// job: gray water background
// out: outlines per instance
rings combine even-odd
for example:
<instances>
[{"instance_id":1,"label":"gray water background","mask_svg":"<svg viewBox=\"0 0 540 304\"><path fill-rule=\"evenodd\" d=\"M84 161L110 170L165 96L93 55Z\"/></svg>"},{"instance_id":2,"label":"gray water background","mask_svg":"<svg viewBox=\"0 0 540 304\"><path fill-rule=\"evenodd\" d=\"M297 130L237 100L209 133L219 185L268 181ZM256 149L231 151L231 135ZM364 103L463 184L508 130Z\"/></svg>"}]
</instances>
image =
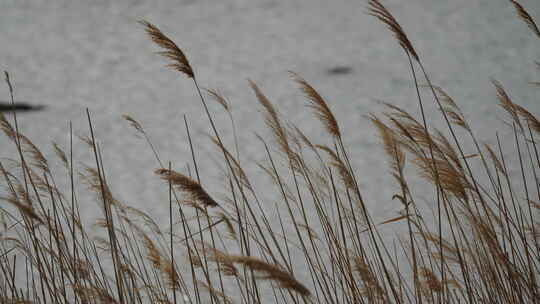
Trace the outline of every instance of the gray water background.
<instances>
[{"instance_id":1,"label":"gray water background","mask_svg":"<svg viewBox=\"0 0 540 304\"><path fill-rule=\"evenodd\" d=\"M247 82L248 78L256 82L286 118L304 130L317 143L330 143L328 136L308 109L304 98L288 75L288 70L298 72L324 96L339 122L370 211L377 220L396 216L399 206L391 198L395 189L389 177L387 163L374 129L363 116L382 109L374 100L388 101L418 114L417 102L406 57L389 31L376 19L367 15L367 1L321 0L265 1L261 0L107 1L79 1L1 0L0 5L0 68L11 73L16 100L45 105L44 111L19 115L20 129L60 168L51 148L52 141L68 148L68 121L72 121L76 134L88 134L85 108L90 110L103 153L107 176L115 195L126 203L149 212L161 222L168 222L167 190L152 172L158 166L149 148L121 118L121 114L130 114L140 122L152 139L163 160L170 161L181 171L191 159L182 117L187 115L193 135L203 182L211 194L217 197L226 192L219 170L219 155L205 134L211 132L191 80L163 66L167 63L153 52L159 50L150 42L137 20L144 19L156 24L185 51L202 86L219 90L231 103L241 145L241 158L263 199L273 204L280 197L253 162L265 159L263 147L255 138L255 132L270 140L270 134L264 126L259 106ZM497 107L495 93L489 77L500 80L515 102L539 114L537 89L527 82L540 80L534 61L539 59L539 41L517 16L509 1L499 0L408 1L386 0L385 4L402 25L421 57L434 83L445 88L460 106L480 138L494 144L495 129L504 136L512 133L499 120L505 117ZM217 104L211 103L211 110L229 148L233 148L233 138L228 117ZM91 154L83 144L77 143L75 153L79 166L92 164ZM91 219L101 215L96 203L90 199L80 206L84 216ZM0 137L0 157L13 157L14 148L5 137ZM533 16L540 16L540 1L524 0L523 4ZM326 71L338 66L349 66L352 73L333 76ZM430 190L417 189L417 194L429 204ZM0 100L9 100L7 85L0 85ZM66 176L59 170L58 184L66 183ZM434 113L429 119L439 124L442 118ZM428 112L435 113L433 106L428 106Z\"/></svg>"}]
</instances>

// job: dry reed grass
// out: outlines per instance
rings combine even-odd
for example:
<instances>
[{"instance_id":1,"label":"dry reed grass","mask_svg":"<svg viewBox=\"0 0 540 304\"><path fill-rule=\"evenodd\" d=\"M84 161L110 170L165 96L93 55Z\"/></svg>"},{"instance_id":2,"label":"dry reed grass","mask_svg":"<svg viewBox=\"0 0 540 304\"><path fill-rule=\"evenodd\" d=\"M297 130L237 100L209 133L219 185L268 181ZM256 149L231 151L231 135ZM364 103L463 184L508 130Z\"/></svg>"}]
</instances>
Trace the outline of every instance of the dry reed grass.
<instances>
[{"instance_id":1,"label":"dry reed grass","mask_svg":"<svg viewBox=\"0 0 540 304\"><path fill-rule=\"evenodd\" d=\"M38 148L19 131L16 113L12 123L0 112L0 128L18 149L18 161L0 161L0 171L5 194L0 195L0 200L10 205L0 207L0 302L7 303L419 303L539 303L540 225L537 218L540 207L540 160L537 143L540 132L540 121L534 114L511 100L500 82L492 80L501 108L508 113L514 151L510 156L497 136L497 145L481 144L455 101L443 89L432 84L416 51L399 23L379 0L369 0L368 12L388 27L408 56L415 87L429 89L448 129L444 131L437 130L427 124L421 94L417 94L422 116L419 120L402 108L386 103L384 113L366 116L378 131L398 190L393 196L402 208L397 216L375 220L367 209L336 118L321 95L297 73L290 73L331 139L329 145L315 144L297 127L288 123L254 82L249 83L262 107L265 121L273 135L272 141L259 137L266 153L266 161L258 164L275 185L277 219L269 215L257 193L257 187L243 170L235 131L235 150L231 153L222 141L188 60L181 49L155 26L145 21L141 22L152 41L165 50L159 53L172 62L169 67L188 76L193 81L214 134L211 139L223 157L228 194L218 202L202 187L186 117L185 122L195 173L186 175L165 167L141 123L128 115L123 117L146 141L156 158L156 174L164 181L169 200L169 227L165 230L146 213L117 200L108 185L91 118L87 111L90 134L80 138L94 154L94 166L76 169L73 158L73 133L71 129L69 151L53 143L55 153L63 165L62 171L72 187L64 192L56 188L55 178L58 174ZM75 179L77 170L91 191L96 194L103 216L94 225L104 233L92 237L81 221ZM409 165L433 188L436 209L434 217L420 208L410 184ZM391 246L383 241L381 226L402 225L404 234ZM533 19L518 1L510 0L521 18L540 39L540 33ZM231 103L214 90L206 89L207 93L228 113L234 129ZM454 131L457 126L473 141L473 148L466 148ZM522 177L508 175L511 162L518 162ZM429 85L419 86L416 74L418 67ZM271 147L275 147L286 163L279 163ZM13 88L6 72L6 80L13 103Z\"/></svg>"}]
</instances>

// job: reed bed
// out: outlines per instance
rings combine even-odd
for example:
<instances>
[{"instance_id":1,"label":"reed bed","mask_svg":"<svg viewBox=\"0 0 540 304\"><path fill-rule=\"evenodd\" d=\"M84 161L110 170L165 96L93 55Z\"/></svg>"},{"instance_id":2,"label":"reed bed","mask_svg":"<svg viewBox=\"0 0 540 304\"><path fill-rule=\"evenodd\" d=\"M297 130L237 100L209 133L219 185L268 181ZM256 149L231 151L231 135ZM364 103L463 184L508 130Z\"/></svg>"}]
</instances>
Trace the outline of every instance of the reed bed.
<instances>
[{"instance_id":1,"label":"reed bed","mask_svg":"<svg viewBox=\"0 0 540 304\"><path fill-rule=\"evenodd\" d=\"M399 214L381 219L371 215L358 182L362 178L351 165L347 143L329 103L298 73L290 73L317 120L327 132L327 145L316 143L283 117L255 82L249 82L272 138L257 138L265 153L265 160L259 163L260 171L272 180L275 202L277 218L264 207L259 192L263 185L254 184L242 166L236 134L234 143L225 143L208 107L209 102L218 102L234 123L230 103L215 90L201 88L195 71L180 47L156 26L146 21L139 22L171 68L191 80L212 131L211 139L225 169L226 198L217 199L204 188L207 181L201 180L188 124L184 116L194 170L180 172L161 159L142 124L128 114L123 118L144 138L156 157L155 175L168 195L169 225L160 225L149 215L117 199L109 186L99 143L95 137L91 114L87 111L89 133L81 138L93 155L94 165L81 169L75 168L73 154L75 140L71 128L68 148L54 144L54 149L64 168L54 168L35 145L19 131L16 113L10 119L0 113L0 128L17 148L18 160L0 160L1 195L0 298L2 303L372 303L540 303L538 282L540 259L538 210L540 206L540 158L536 141L540 133L540 119L510 99L502 84L493 79L494 91L506 116L502 128L510 129L512 136L503 140L496 134L497 145L485 144L474 132L457 103L444 90L431 82L421 57L397 20L379 0L369 0L368 13L386 25L402 49L409 64L421 115L417 118L401 107L385 103L383 113L365 115L378 132L394 183L393 199L401 206ZM80 215L77 176L94 195L102 214L95 224L102 233L92 236ZM432 190L433 214L420 206L409 181L418 175ZM518 15L539 39L540 33L534 20L521 4L511 0ZM403 233L390 244L383 228L389 225L401 225ZM60 178L69 180L70 187L60 190L55 181ZM425 113L425 103L435 103L438 113ZM519 175L509 175L509 166L518 163ZM437 129L429 123L436 120L444 122L444 130ZM13 102L13 87L6 71L5 78ZM426 99L421 91L427 91L432 98Z\"/></svg>"}]
</instances>

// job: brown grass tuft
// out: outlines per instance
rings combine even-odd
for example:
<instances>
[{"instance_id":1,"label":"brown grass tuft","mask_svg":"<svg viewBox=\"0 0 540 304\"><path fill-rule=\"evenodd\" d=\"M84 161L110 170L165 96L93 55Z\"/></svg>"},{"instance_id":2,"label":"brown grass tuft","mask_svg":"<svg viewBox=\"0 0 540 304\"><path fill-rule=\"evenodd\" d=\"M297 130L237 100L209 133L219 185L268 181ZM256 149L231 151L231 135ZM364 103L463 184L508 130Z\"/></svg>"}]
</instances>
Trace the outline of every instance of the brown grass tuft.
<instances>
[{"instance_id":1,"label":"brown grass tuft","mask_svg":"<svg viewBox=\"0 0 540 304\"><path fill-rule=\"evenodd\" d=\"M363 256L357 256L353 257L354 267L354 271L358 273L360 277L363 287L362 293L366 295L371 301L375 301L377 299L383 298L385 293L383 288L381 286L377 277L374 273L372 269L365 260Z\"/></svg>"},{"instance_id":2,"label":"brown grass tuft","mask_svg":"<svg viewBox=\"0 0 540 304\"><path fill-rule=\"evenodd\" d=\"M437 277L433 272L432 270L426 267L422 267L420 273L420 274L423 278L423 283L425 290L426 293L432 292L439 293L442 291L443 287L442 283L440 281Z\"/></svg>"},{"instance_id":3,"label":"brown grass tuft","mask_svg":"<svg viewBox=\"0 0 540 304\"><path fill-rule=\"evenodd\" d=\"M65 153L60 147L57 143L53 142L53 146L55 153L60 159L65 167L68 168L69 168L69 163L67 159L67 157Z\"/></svg>"},{"instance_id":4,"label":"brown grass tuft","mask_svg":"<svg viewBox=\"0 0 540 304\"><path fill-rule=\"evenodd\" d=\"M457 104L454 101L441 87L434 86L434 88L441 102L441 103L445 105L442 109L448 116L451 122L469 131L470 131L470 127L464 118L464 116Z\"/></svg>"},{"instance_id":5,"label":"brown grass tuft","mask_svg":"<svg viewBox=\"0 0 540 304\"><path fill-rule=\"evenodd\" d=\"M130 115L124 114L123 113L122 118L129 122L132 127L137 131L141 133L145 133L145 132L141 124L132 117Z\"/></svg>"},{"instance_id":6,"label":"brown grass tuft","mask_svg":"<svg viewBox=\"0 0 540 304\"><path fill-rule=\"evenodd\" d=\"M309 106L315 110L315 114L324 125L328 132L337 138L341 137L341 133L336 119L325 101L315 89L304 79L301 76L294 72L290 71L291 76L295 82L299 85L301 90L302 90L310 102Z\"/></svg>"},{"instance_id":7,"label":"brown grass tuft","mask_svg":"<svg viewBox=\"0 0 540 304\"><path fill-rule=\"evenodd\" d=\"M399 177L402 171L405 164L405 155L398 140L394 131L386 125L378 118L374 115L370 115L368 118L375 126L379 132L379 136L382 140L385 151L391 162L393 173L395 177Z\"/></svg>"},{"instance_id":8,"label":"brown grass tuft","mask_svg":"<svg viewBox=\"0 0 540 304\"><path fill-rule=\"evenodd\" d=\"M540 30L534 20L529 13L525 10L523 6L515 0L510 0L510 1L514 6L519 16L527 25L536 35L539 39L540 37Z\"/></svg>"},{"instance_id":9,"label":"brown grass tuft","mask_svg":"<svg viewBox=\"0 0 540 304\"><path fill-rule=\"evenodd\" d=\"M292 275L281 268L280 266L271 264L257 258L248 256L234 256L230 255L229 258L231 260L235 263L241 264L255 272L259 272L263 274L259 279L267 279L272 280L276 282L283 288L294 290L303 296L309 297L311 293L304 285L295 279Z\"/></svg>"},{"instance_id":10,"label":"brown grass tuft","mask_svg":"<svg viewBox=\"0 0 540 304\"><path fill-rule=\"evenodd\" d=\"M354 189L355 185L354 179L351 173L343 161L333 150L326 146L322 145L315 145L315 147L327 153L332 159L330 165L336 168L345 186L350 189Z\"/></svg>"},{"instance_id":11,"label":"brown grass tuft","mask_svg":"<svg viewBox=\"0 0 540 304\"><path fill-rule=\"evenodd\" d=\"M387 25L387 26L394 34L400 45L407 53L411 54L416 61L419 61L419 57L416 52L407 36L404 31L400 25L394 17L379 0L370 0L368 8L368 14L374 16Z\"/></svg>"},{"instance_id":12,"label":"brown grass tuft","mask_svg":"<svg viewBox=\"0 0 540 304\"><path fill-rule=\"evenodd\" d=\"M164 180L170 182L173 186L177 186L180 190L189 194L193 200L197 201L205 206L212 207L218 206L218 203L211 197L207 193L198 182L184 175L179 173L172 170L162 168L156 170L155 173L159 175Z\"/></svg>"},{"instance_id":13,"label":"brown grass tuft","mask_svg":"<svg viewBox=\"0 0 540 304\"><path fill-rule=\"evenodd\" d=\"M215 90L211 89L205 89L206 92L214 99L228 112L230 111L230 106L228 101L220 94Z\"/></svg>"},{"instance_id":14,"label":"brown grass tuft","mask_svg":"<svg viewBox=\"0 0 540 304\"><path fill-rule=\"evenodd\" d=\"M266 111L264 115L266 124L272 131L281 151L288 155L292 152L290 148L286 131L283 126L278 114L274 107L270 101L263 93L257 85L253 81L249 80L249 83L255 94L258 100L265 110Z\"/></svg>"},{"instance_id":15,"label":"brown grass tuft","mask_svg":"<svg viewBox=\"0 0 540 304\"><path fill-rule=\"evenodd\" d=\"M142 240L144 245L147 250L147 259L152 263L153 267L157 269L161 269L161 261L162 259L161 254L159 250L154 243L148 236L144 235L142 235Z\"/></svg>"},{"instance_id":16,"label":"brown grass tuft","mask_svg":"<svg viewBox=\"0 0 540 304\"><path fill-rule=\"evenodd\" d=\"M191 67L187 58L179 47L169 38L164 34L155 26L147 21L142 20L138 22L144 26L147 33L150 37L152 41L165 50L166 51L159 52L159 54L171 60L173 62L167 66L185 74L190 78L194 78L194 73Z\"/></svg>"},{"instance_id":17,"label":"brown grass tuft","mask_svg":"<svg viewBox=\"0 0 540 304\"><path fill-rule=\"evenodd\" d=\"M166 280L166 284L167 288L172 289L178 289L179 287L180 277L174 265L170 259L163 259L162 258L160 267L161 271L165 276Z\"/></svg>"},{"instance_id":18,"label":"brown grass tuft","mask_svg":"<svg viewBox=\"0 0 540 304\"><path fill-rule=\"evenodd\" d=\"M232 304L233 302L226 294L202 281L198 280L197 283L198 286L205 290L215 298L220 298L224 304Z\"/></svg>"},{"instance_id":19,"label":"brown grass tuft","mask_svg":"<svg viewBox=\"0 0 540 304\"><path fill-rule=\"evenodd\" d=\"M520 127L520 129L524 129L523 128L519 119L518 112L518 110L516 106L508 95L501 83L494 79L492 79L492 82L495 87L498 100L499 100L499 105L508 113L509 113L513 120L516 125Z\"/></svg>"}]
</instances>

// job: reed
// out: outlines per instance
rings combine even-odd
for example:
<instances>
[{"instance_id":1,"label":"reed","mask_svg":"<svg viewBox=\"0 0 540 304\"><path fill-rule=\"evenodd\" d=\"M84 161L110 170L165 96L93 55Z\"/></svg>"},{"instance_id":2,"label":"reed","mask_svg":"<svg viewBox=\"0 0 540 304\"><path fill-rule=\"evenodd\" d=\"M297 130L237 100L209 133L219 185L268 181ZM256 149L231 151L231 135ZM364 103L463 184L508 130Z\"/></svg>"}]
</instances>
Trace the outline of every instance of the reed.
<instances>
[{"instance_id":1,"label":"reed","mask_svg":"<svg viewBox=\"0 0 540 304\"><path fill-rule=\"evenodd\" d=\"M99 145L95 137L91 114L87 111L89 135L80 137L94 157L94 164L76 172L73 156L73 132L70 127L70 147L66 150L53 142L54 151L62 166L55 169L32 141L20 133L16 113L11 120L0 112L0 129L16 147L18 160L0 160L1 195L0 301L7 303L340 303L540 303L539 275L540 257L538 213L540 209L540 156L536 142L540 134L540 121L536 115L513 101L500 82L493 80L494 91L507 118L502 127L512 130L512 138L505 138L516 150L508 152L496 133L497 145L488 145L478 138L455 100L440 87L432 84L421 57L392 13L378 0L369 0L368 13L386 25L404 51L409 64L421 114L418 118L402 108L385 102L383 113L365 115L377 131L395 184L393 198L402 208L397 216L376 219L368 208L358 181L364 177L351 166L347 141L330 104L299 73L291 72L292 78L306 98L306 104L326 131L329 141L327 145L317 143L284 117L256 83L248 82L263 110L264 120L273 137L258 137L266 159L257 165L272 180L273 186L255 184L244 170L230 102L213 89L200 90L195 72L181 48L156 26L146 21L139 22L171 68L192 80L213 133L211 138L225 170L226 196L218 198L207 191L201 178L187 118L183 117L194 170L182 173L163 162L141 123L129 115L122 116L145 140L155 157L155 176L163 181L163 191L168 193L169 225L166 230L148 214L116 198L109 184ZM91 236L79 213L78 185L74 182L77 172L89 191L94 193L103 214L94 225L103 233ZM234 133L234 151L228 150L208 106L206 96L218 103L230 118ZM421 207L410 179L419 176L433 191L434 215ZM518 15L539 39L540 34L533 18L519 2L510 0ZM268 212L260 198L260 190L274 191L276 216ZM389 244L383 226L401 225L403 233ZM66 178L72 183L70 189L58 189L55 179ZM423 108L428 101L436 104L438 112L428 113ZM518 163L519 175L509 175L509 166ZM439 120L446 124L440 131L428 122ZM6 71L5 75L12 102L14 89ZM419 90L427 90L431 97L425 100Z\"/></svg>"}]
</instances>

